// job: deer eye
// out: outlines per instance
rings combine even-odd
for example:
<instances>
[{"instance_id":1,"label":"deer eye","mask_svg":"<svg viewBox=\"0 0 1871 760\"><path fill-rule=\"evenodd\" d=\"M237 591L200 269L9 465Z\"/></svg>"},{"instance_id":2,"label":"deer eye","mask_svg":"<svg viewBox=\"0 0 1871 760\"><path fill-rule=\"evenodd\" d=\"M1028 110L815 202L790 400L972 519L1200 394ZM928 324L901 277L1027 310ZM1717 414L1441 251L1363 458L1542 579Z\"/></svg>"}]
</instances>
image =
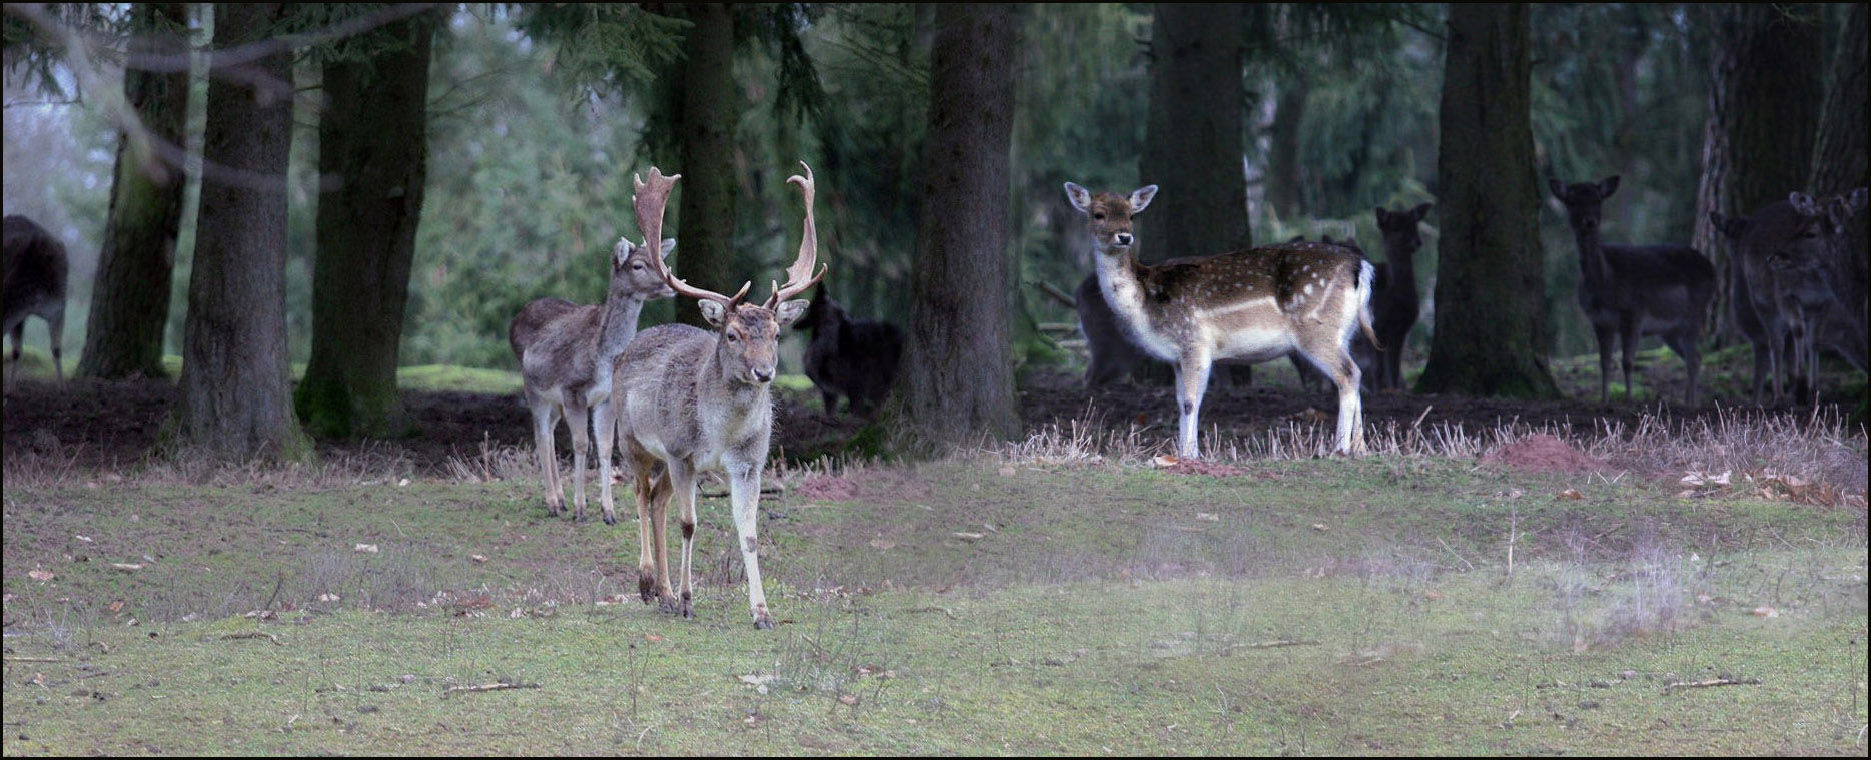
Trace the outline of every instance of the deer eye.
<instances>
[{"instance_id":1,"label":"deer eye","mask_svg":"<svg viewBox=\"0 0 1871 760\"><path fill-rule=\"evenodd\" d=\"M1093 220L1102 221L1106 219L1106 214L1099 212L1101 213L1094 213L1092 216Z\"/></svg>"}]
</instances>

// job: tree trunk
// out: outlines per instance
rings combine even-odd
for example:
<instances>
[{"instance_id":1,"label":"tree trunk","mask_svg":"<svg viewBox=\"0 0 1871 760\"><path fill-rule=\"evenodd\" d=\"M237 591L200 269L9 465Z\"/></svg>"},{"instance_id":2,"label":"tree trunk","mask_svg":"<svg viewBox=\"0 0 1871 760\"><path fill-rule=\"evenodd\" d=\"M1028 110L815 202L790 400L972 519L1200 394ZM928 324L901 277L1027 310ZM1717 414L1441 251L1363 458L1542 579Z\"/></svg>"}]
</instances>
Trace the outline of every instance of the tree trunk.
<instances>
[{"instance_id":1,"label":"tree trunk","mask_svg":"<svg viewBox=\"0 0 1871 760\"><path fill-rule=\"evenodd\" d=\"M1300 164L1300 133L1305 114L1309 88L1303 78L1296 77L1280 83L1273 124L1271 129L1266 186L1266 202L1280 219L1289 221L1306 212L1302 184L1304 179Z\"/></svg>"},{"instance_id":2,"label":"tree trunk","mask_svg":"<svg viewBox=\"0 0 1871 760\"><path fill-rule=\"evenodd\" d=\"M1823 36L1817 22L1819 9L1810 4L1759 4L1726 6L1705 11L1704 16L1717 31L1719 48L1712 61L1709 128L1706 133L1705 169L1699 194L1694 243L1714 258L1718 271L1727 271L1730 245L1709 220L1710 211L1743 216L1807 186L1824 93L1822 64ZM1711 307L1719 316L1728 314L1729 277L1719 277L1717 295ZM1710 324L1729 325L1725 317ZM1724 331L1724 339L1740 338Z\"/></svg>"},{"instance_id":3,"label":"tree trunk","mask_svg":"<svg viewBox=\"0 0 1871 760\"><path fill-rule=\"evenodd\" d=\"M310 448L294 417L290 401L285 313L286 177L292 122L292 79L290 51L282 51L240 64L213 63L215 69L238 67L239 75L210 78L204 146L204 171L177 403L165 440L169 455L235 462L261 458L300 459ZM288 13L282 4L227 4L215 6L215 48L224 50L265 39Z\"/></svg>"},{"instance_id":4,"label":"tree trunk","mask_svg":"<svg viewBox=\"0 0 1871 760\"><path fill-rule=\"evenodd\" d=\"M1818 196L1844 195L1856 188L1871 186L1871 165L1867 159L1866 115L1867 69L1867 4L1855 3L1849 7L1818 128L1809 189ZM1866 229L1871 226L1871 212L1854 214L1848 224L1851 256L1838 264L1841 270L1837 288L1841 302L1847 306L1858 335L1867 333L1867 296L1871 291L1871 246Z\"/></svg>"},{"instance_id":5,"label":"tree trunk","mask_svg":"<svg viewBox=\"0 0 1871 760\"><path fill-rule=\"evenodd\" d=\"M1157 4L1151 34L1151 86L1139 185L1158 184L1162 189L1138 229L1140 258L1149 263L1184 256L1210 256L1251 246L1244 171L1244 104L1242 92L1242 6L1233 3Z\"/></svg>"},{"instance_id":6,"label":"tree trunk","mask_svg":"<svg viewBox=\"0 0 1871 760\"><path fill-rule=\"evenodd\" d=\"M100 251L84 348L77 372L82 376L111 379L133 376L162 377L164 327L168 316L176 240L182 215L185 177L180 154L185 150L189 72L162 73L130 68L124 72L125 97L147 129L147 139L120 133L109 213ZM186 4L177 3L134 4L132 29L156 52L180 56L188 55Z\"/></svg>"},{"instance_id":7,"label":"tree trunk","mask_svg":"<svg viewBox=\"0 0 1871 760\"><path fill-rule=\"evenodd\" d=\"M1437 322L1427 364L1415 390L1529 398L1556 398L1560 394L1545 361L1546 331L1542 252L1537 226L1539 202L1530 119L1529 13L1525 5L1449 5L1447 55L1440 111L1441 136L1439 178L1442 219L1460 221L1443 224L1436 295Z\"/></svg>"},{"instance_id":8,"label":"tree trunk","mask_svg":"<svg viewBox=\"0 0 1871 760\"><path fill-rule=\"evenodd\" d=\"M931 58L931 89L924 171L925 191L912 277L911 318L897 408L909 446L926 450L978 442L983 435L1006 440L1021 430L1012 374L1010 331L1014 317L1007 206L1013 109L1014 11L1006 4L945 4L938 6Z\"/></svg>"},{"instance_id":9,"label":"tree trunk","mask_svg":"<svg viewBox=\"0 0 1871 760\"><path fill-rule=\"evenodd\" d=\"M427 14L393 22L368 35L366 43L382 47L368 59L331 60L322 66L322 89L328 107L319 120L319 168L321 176L337 178L337 186L318 199L310 360L294 398L296 413L314 436L333 438L398 435L406 428L395 380L416 234L423 203L426 172L426 98L434 17Z\"/></svg>"},{"instance_id":10,"label":"tree trunk","mask_svg":"<svg viewBox=\"0 0 1871 760\"><path fill-rule=\"evenodd\" d=\"M683 175L679 216L679 243L674 264L677 275L695 286L732 295L749 278L734 273L733 237L736 225L735 137L743 104L733 78L734 38L734 12L724 3L707 3L684 6L685 17L694 24L684 46L687 58L682 67L680 118L674 126L681 153L678 171ZM707 328L694 299L677 298L677 320ZM761 292L750 291L750 298L765 298Z\"/></svg>"}]
</instances>

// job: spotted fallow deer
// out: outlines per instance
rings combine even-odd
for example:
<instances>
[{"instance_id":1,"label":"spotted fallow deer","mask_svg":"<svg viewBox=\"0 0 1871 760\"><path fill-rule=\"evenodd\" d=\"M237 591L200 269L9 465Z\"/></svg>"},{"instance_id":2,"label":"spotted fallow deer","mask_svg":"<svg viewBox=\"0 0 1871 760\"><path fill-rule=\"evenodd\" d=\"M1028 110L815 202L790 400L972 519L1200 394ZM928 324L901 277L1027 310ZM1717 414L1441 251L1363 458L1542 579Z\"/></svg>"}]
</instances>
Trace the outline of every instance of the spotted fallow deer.
<instances>
[{"instance_id":1,"label":"spotted fallow deer","mask_svg":"<svg viewBox=\"0 0 1871 760\"><path fill-rule=\"evenodd\" d=\"M612 252L608 297L603 305L582 305L558 298L541 298L527 304L509 325L510 344L522 369L524 402L532 414L537 454L543 477L548 513L556 518L565 508L554 441L559 418L566 420L574 452L575 520L585 521L587 432L594 425L599 444L598 461L604 522L615 525L608 440L613 361L633 339L645 301L673 297L674 291L661 279L661 261L675 248L676 240L660 238L663 212L676 175L665 177L652 167L649 187L639 184L634 203L642 244L621 237Z\"/></svg>"},{"instance_id":2,"label":"spotted fallow deer","mask_svg":"<svg viewBox=\"0 0 1871 760\"><path fill-rule=\"evenodd\" d=\"M63 383L61 342L68 267L66 248L54 235L24 215L6 215L4 221L4 330L0 332L11 336L13 347L8 363L16 364L21 357L24 335L24 322L27 316L38 315L47 322L52 360L58 382Z\"/></svg>"},{"instance_id":3,"label":"spotted fallow deer","mask_svg":"<svg viewBox=\"0 0 1871 760\"><path fill-rule=\"evenodd\" d=\"M1332 379L1339 396L1335 451L1360 454L1365 446L1359 393L1361 373L1349 351L1353 337L1360 331L1375 343L1368 307L1374 267L1355 253L1341 246L1304 242L1274 244L1209 257L1168 260L1156 265L1142 265L1135 257L1131 217L1145 210L1159 189L1151 184L1125 195L1102 193L1095 195L1073 182L1064 183L1068 201L1087 216L1100 288L1134 346L1175 366L1180 417L1177 453L1184 458L1198 458L1199 410L1213 363L1226 357L1262 362L1295 352Z\"/></svg>"},{"instance_id":4,"label":"spotted fallow deer","mask_svg":"<svg viewBox=\"0 0 1871 760\"><path fill-rule=\"evenodd\" d=\"M805 203L804 231L796 261L786 270L787 284L774 283L772 296L759 306L741 302L752 282L731 297L690 285L657 264L665 281L680 295L698 299L702 315L713 331L682 324L662 325L643 331L616 361L614 396L619 447L635 478L640 524L639 590L645 604L656 598L662 611L692 618L692 569L698 475L705 471L722 472L728 480L733 517L747 579L749 603L756 628L771 628L759 567L757 521L760 483L769 449L772 419L771 384L777 372L779 332L804 316L810 302L789 299L809 289L826 275L822 266L816 275L816 229L813 211L815 187L809 166L804 176L792 175L787 181L800 186ZM677 500L682 538L680 595L671 587L665 536L669 500Z\"/></svg>"}]
</instances>

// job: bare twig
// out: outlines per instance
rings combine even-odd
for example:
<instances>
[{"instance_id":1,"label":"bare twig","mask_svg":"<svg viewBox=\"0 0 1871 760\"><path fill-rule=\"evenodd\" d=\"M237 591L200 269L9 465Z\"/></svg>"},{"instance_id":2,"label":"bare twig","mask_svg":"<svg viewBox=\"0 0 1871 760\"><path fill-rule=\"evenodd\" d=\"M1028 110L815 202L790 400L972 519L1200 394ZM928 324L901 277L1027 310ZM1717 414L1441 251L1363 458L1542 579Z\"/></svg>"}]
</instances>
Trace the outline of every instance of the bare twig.
<instances>
[{"instance_id":1,"label":"bare twig","mask_svg":"<svg viewBox=\"0 0 1871 760\"><path fill-rule=\"evenodd\" d=\"M68 658L50 657L20 656L4 656L4 661L11 662L24 662L49 663L66 662Z\"/></svg>"},{"instance_id":2,"label":"bare twig","mask_svg":"<svg viewBox=\"0 0 1871 760\"><path fill-rule=\"evenodd\" d=\"M273 634L260 631L247 631L225 634L219 638L224 640L233 639L266 639L279 646L284 646Z\"/></svg>"},{"instance_id":3,"label":"bare twig","mask_svg":"<svg viewBox=\"0 0 1871 760\"><path fill-rule=\"evenodd\" d=\"M1737 685L1758 685L1762 682L1758 679L1741 679L1718 678L1699 681L1672 683L1666 686L1663 693L1667 693L1679 688L1698 688Z\"/></svg>"},{"instance_id":4,"label":"bare twig","mask_svg":"<svg viewBox=\"0 0 1871 760\"><path fill-rule=\"evenodd\" d=\"M487 684L447 687L442 694L442 698L447 698L450 694L458 692L481 692L514 689L533 689L542 688L541 684L535 683L493 683Z\"/></svg>"},{"instance_id":5,"label":"bare twig","mask_svg":"<svg viewBox=\"0 0 1871 760\"><path fill-rule=\"evenodd\" d=\"M1077 305L1076 298L1049 282L1041 281L1033 285L1047 295L1069 308L1076 309Z\"/></svg>"},{"instance_id":6,"label":"bare twig","mask_svg":"<svg viewBox=\"0 0 1871 760\"><path fill-rule=\"evenodd\" d=\"M908 609L906 612L911 613L938 612L942 613L951 619L958 619L954 612L948 608L937 606L927 606Z\"/></svg>"}]
</instances>

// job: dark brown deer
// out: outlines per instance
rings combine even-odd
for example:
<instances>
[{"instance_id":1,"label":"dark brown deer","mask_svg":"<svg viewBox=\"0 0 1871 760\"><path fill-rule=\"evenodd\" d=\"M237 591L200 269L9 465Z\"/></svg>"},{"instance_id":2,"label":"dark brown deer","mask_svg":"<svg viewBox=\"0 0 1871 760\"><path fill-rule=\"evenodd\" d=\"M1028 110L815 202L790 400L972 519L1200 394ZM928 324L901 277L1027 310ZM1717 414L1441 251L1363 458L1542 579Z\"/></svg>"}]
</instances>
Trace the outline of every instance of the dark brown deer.
<instances>
[{"instance_id":1,"label":"dark brown deer","mask_svg":"<svg viewBox=\"0 0 1871 760\"><path fill-rule=\"evenodd\" d=\"M1172 259L1153 266L1140 264L1135 257L1131 218L1145 209L1158 191L1153 184L1127 194L1093 193L1070 181L1064 185L1068 200L1086 216L1093 246L1100 289L1132 344L1147 354L1175 366L1180 418L1177 450L1183 458L1199 458L1197 439L1200 406L1214 361L1227 357L1262 362L1296 351L1333 380L1339 394L1336 451L1356 454L1364 449L1359 385L1361 372L1349 353L1352 338L1360 329L1371 338L1369 306L1373 268L1350 250L1333 245L1299 242L1269 245L1204 258Z\"/></svg>"},{"instance_id":2,"label":"dark brown deer","mask_svg":"<svg viewBox=\"0 0 1871 760\"><path fill-rule=\"evenodd\" d=\"M1684 404L1696 406L1700 363L1699 344L1706 310L1715 289L1715 272L1707 258L1691 247L1676 244L1638 245L1601 243L1599 235L1603 201L1616 191L1620 177L1615 175L1597 183L1564 184L1555 178L1549 181L1551 192L1565 207L1578 249L1582 277L1577 298L1593 328L1601 357L1601 402L1609 402L1609 381L1614 343L1622 344L1622 365L1627 401L1631 396L1631 375L1638 341L1641 335L1656 334L1685 361L1688 379Z\"/></svg>"},{"instance_id":3,"label":"dark brown deer","mask_svg":"<svg viewBox=\"0 0 1871 760\"><path fill-rule=\"evenodd\" d=\"M853 318L831 298L825 287L821 284L798 328L812 335L805 352L805 371L822 395L826 415L836 417L840 396L844 397L851 414L867 418L882 403L893 385L898 373L903 343L902 329L888 322Z\"/></svg>"},{"instance_id":4,"label":"dark brown deer","mask_svg":"<svg viewBox=\"0 0 1871 760\"><path fill-rule=\"evenodd\" d=\"M561 416L568 426L574 453L575 520L585 521L587 432L594 428L600 439L599 472L604 522L615 525L609 445L613 361L634 338L644 302L675 295L660 275L661 262L675 247L676 240L660 238L663 211L676 176L664 177L653 167L649 186L639 183L634 203L639 230L646 238L640 245L621 237L612 252L608 294L603 305L582 305L558 298L541 298L526 305L510 324L509 339L522 373L524 402L532 414L536 448L545 488L548 514L557 517L565 507L553 437Z\"/></svg>"},{"instance_id":5,"label":"dark brown deer","mask_svg":"<svg viewBox=\"0 0 1871 760\"><path fill-rule=\"evenodd\" d=\"M1386 257L1385 261L1377 265L1371 302L1377 345L1377 371L1369 384L1377 390L1402 389L1401 358L1407 336L1419 317L1420 303L1414 268L1414 255L1423 243L1418 226L1434 204L1423 203L1409 210L1392 212L1379 206L1374 210Z\"/></svg>"},{"instance_id":6,"label":"dark brown deer","mask_svg":"<svg viewBox=\"0 0 1871 760\"><path fill-rule=\"evenodd\" d=\"M4 334L10 335L13 345L8 363L16 365L22 354L25 317L37 315L47 322L52 360L57 380L63 384L61 343L68 268L66 248L54 235L24 215L5 215L4 220L4 283L0 287L4 295Z\"/></svg>"},{"instance_id":7,"label":"dark brown deer","mask_svg":"<svg viewBox=\"0 0 1871 760\"><path fill-rule=\"evenodd\" d=\"M1789 383L1796 396L1805 400L1815 388L1819 350L1833 350L1862 371L1866 368L1865 329L1862 292L1848 298L1839 291L1852 291L1851 278L1844 273L1853 254L1847 224L1867 206L1864 187L1843 195L1817 198L1795 191L1786 199L1765 205L1746 217L1726 217L1714 211L1710 220L1735 242L1731 263L1732 313L1738 328L1754 344L1755 364L1753 399L1758 404L1765 385L1771 380L1773 402L1779 402Z\"/></svg>"},{"instance_id":8,"label":"dark brown deer","mask_svg":"<svg viewBox=\"0 0 1871 760\"><path fill-rule=\"evenodd\" d=\"M787 178L801 187L805 203L804 233L796 261L787 270L787 284L774 284L773 294L760 306L740 302L752 283L730 296L691 286L657 263L663 279L679 294L698 299L702 315L715 329L711 331L681 324L660 325L643 331L616 361L614 401L618 442L635 478L640 524L639 590L645 603L657 598L661 610L692 618L692 569L697 477L704 471L723 472L728 480L733 517L747 579L750 608L756 628L771 628L759 567L757 522L760 482L768 453L772 421L771 381L776 377L779 331L801 319L809 305L806 300L787 300L809 289L826 274L816 261L816 228L813 213L815 186L808 166L804 175ZM671 585L665 538L669 500L678 501L682 538L680 596Z\"/></svg>"}]
</instances>

